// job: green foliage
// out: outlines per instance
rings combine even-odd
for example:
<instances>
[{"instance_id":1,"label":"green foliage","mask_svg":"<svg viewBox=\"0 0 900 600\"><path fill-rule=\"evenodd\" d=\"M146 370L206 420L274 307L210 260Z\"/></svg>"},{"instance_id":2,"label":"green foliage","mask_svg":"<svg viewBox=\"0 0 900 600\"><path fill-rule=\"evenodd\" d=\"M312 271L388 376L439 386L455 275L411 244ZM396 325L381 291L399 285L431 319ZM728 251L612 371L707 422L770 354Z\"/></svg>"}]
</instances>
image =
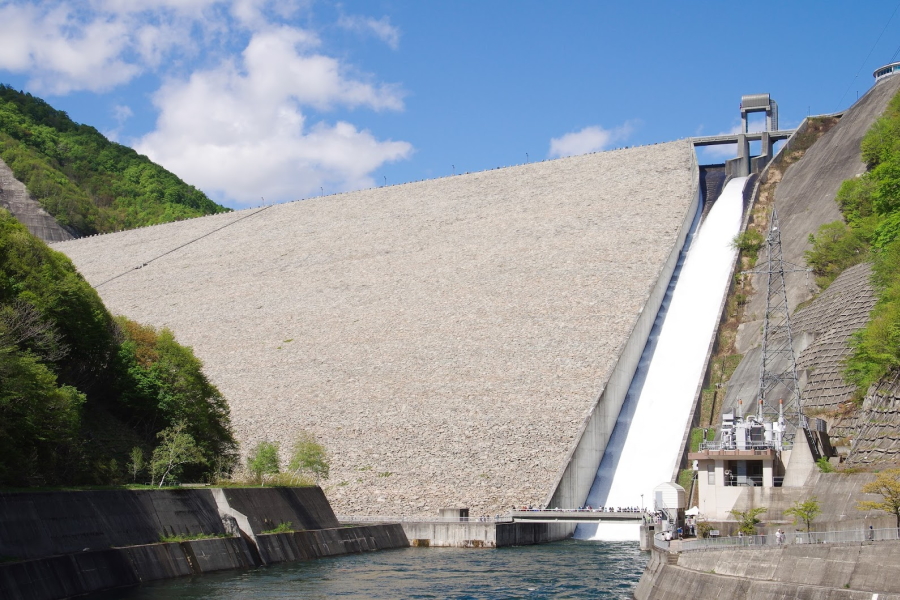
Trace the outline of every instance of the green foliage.
<instances>
[{"instance_id":1,"label":"green foliage","mask_svg":"<svg viewBox=\"0 0 900 600\"><path fill-rule=\"evenodd\" d=\"M816 275L816 282L822 288L827 287L842 272L847 268L868 259L868 244L865 239L861 239L857 229L853 229L843 221L836 221L821 226L816 235L810 234L809 239L812 249L805 252L806 261Z\"/></svg>"},{"instance_id":2,"label":"green foliage","mask_svg":"<svg viewBox=\"0 0 900 600\"><path fill-rule=\"evenodd\" d=\"M247 459L247 469L259 484L263 484L266 475L274 475L280 473L280 467L279 448L278 444L266 441L260 441L250 452Z\"/></svg>"},{"instance_id":3,"label":"green foliage","mask_svg":"<svg viewBox=\"0 0 900 600\"><path fill-rule=\"evenodd\" d=\"M863 261L872 260L878 300L867 325L850 339L853 351L845 364L844 378L857 386L860 396L873 384L892 370L900 367L900 94L891 100L884 114L870 127L861 144L862 155L869 169L866 173L843 183L836 198L846 222L826 223L810 240L814 246L806 255L808 263L816 273L818 283L824 288L846 268Z\"/></svg>"},{"instance_id":4,"label":"green foliage","mask_svg":"<svg viewBox=\"0 0 900 600\"><path fill-rule=\"evenodd\" d=\"M703 538L708 538L711 531L716 528L710 523L705 521L701 521L696 524L696 529L698 537Z\"/></svg>"},{"instance_id":5,"label":"green foliage","mask_svg":"<svg viewBox=\"0 0 900 600\"><path fill-rule=\"evenodd\" d=\"M184 466L183 475L190 478L204 478L214 463L217 469L235 457L236 446L230 427L227 403L202 374L202 366L189 349L178 345L169 331L158 332L125 320L114 321L93 289L77 272L69 260L33 236L5 210L0 210L0 486L28 486L74 484L108 484L136 478L142 468L133 461L132 449L151 449L156 443L157 433L181 420L203 454L204 461Z\"/></svg>"},{"instance_id":6,"label":"green foliage","mask_svg":"<svg viewBox=\"0 0 900 600\"><path fill-rule=\"evenodd\" d=\"M294 531L293 527L292 522L288 521L287 522L283 522L274 528L267 530L262 531L263 535L264 534L290 533Z\"/></svg>"},{"instance_id":7,"label":"green foliage","mask_svg":"<svg viewBox=\"0 0 900 600\"><path fill-rule=\"evenodd\" d=\"M880 495L882 499L877 501L857 501L857 510L877 510L886 512L895 516L898 529L900 529L900 469L886 469L878 474L875 480L863 485L861 490L863 493Z\"/></svg>"},{"instance_id":8,"label":"green foliage","mask_svg":"<svg viewBox=\"0 0 900 600\"><path fill-rule=\"evenodd\" d=\"M703 441L708 441L704 439L704 428L700 427L691 429L690 440L690 452L696 452L700 450L700 446Z\"/></svg>"},{"instance_id":9,"label":"green foliage","mask_svg":"<svg viewBox=\"0 0 900 600\"><path fill-rule=\"evenodd\" d=\"M784 510L783 514L787 516L793 517L794 525L803 522L806 526L807 533L811 527L811 523L821 512L821 508L817 498L813 497L803 501L795 501L790 508Z\"/></svg>"},{"instance_id":10,"label":"green foliage","mask_svg":"<svg viewBox=\"0 0 900 600\"><path fill-rule=\"evenodd\" d=\"M63 225L80 234L111 231L179 220L229 210L214 203L201 192L130 148L109 141L94 128L73 122L64 112L55 110L42 100L0 84L0 155L36 199Z\"/></svg>"},{"instance_id":11,"label":"green foliage","mask_svg":"<svg viewBox=\"0 0 900 600\"><path fill-rule=\"evenodd\" d=\"M307 432L301 432L293 443L289 465L289 469L295 474L309 473L313 475L317 484L320 478L328 479L330 470L329 459L326 449L318 443L313 435Z\"/></svg>"},{"instance_id":12,"label":"green foliage","mask_svg":"<svg viewBox=\"0 0 900 600\"><path fill-rule=\"evenodd\" d=\"M197 534L182 534L172 535L160 534L159 541L163 543L179 543L187 541L200 540L205 539L226 538L235 537L227 534L213 534L199 533Z\"/></svg>"},{"instance_id":13,"label":"green foliage","mask_svg":"<svg viewBox=\"0 0 900 600\"><path fill-rule=\"evenodd\" d=\"M180 421L171 427L164 429L157 434L160 442L153 452L150 463L151 474L154 484L159 477L159 488L163 487L168 477L178 478L185 464L203 464L205 460L203 454L192 436L186 432L187 427L185 421Z\"/></svg>"},{"instance_id":14,"label":"green foliage","mask_svg":"<svg viewBox=\"0 0 900 600\"><path fill-rule=\"evenodd\" d=\"M144 453L140 447L134 447L130 453L129 470L131 473L133 482L137 482L137 477L144 471L146 464Z\"/></svg>"},{"instance_id":15,"label":"green foliage","mask_svg":"<svg viewBox=\"0 0 900 600\"><path fill-rule=\"evenodd\" d=\"M822 473L830 473L834 471L834 467L828 459L827 457L820 457L816 462L817 466Z\"/></svg>"},{"instance_id":16,"label":"green foliage","mask_svg":"<svg viewBox=\"0 0 900 600\"><path fill-rule=\"evenodd\" d=\"M728 512L738 521L739 526L737 530L745 535L756 535L756 525L760 523L759 515L765 513L767 509L764 507L758 507L744 511L732 510Z\"/></svg>"},{"instance_id":17,"label":"green foliage","mask_svg":"<svg viewBox=\"0 0 900 600\"><path fill-rule=\"evenodd\" d=\"M755 260L759 251L765 243L765 238L760 232L753 229L748 229L734 237L731 243L733 248L737 249L746 254L753 260Z\"/></svg>"},{"instance_id":18,"label":"green foliage","mask_svg":"<svg viewBox=\"0 0 900 600\"><path fill-rule=\"evenodd\" d=\"M156 330L121 317L117 321L124 339L119 348L117 390L120 400L115 412L119 417L130 423L146 437L163 428L169 427L178 422L185 423L186 432L195 440L204 460L187 467L186 475L197 479L206 468L218 463L219 470L230 471L236 459L236 443L231 432L227 403L217 388L210 383L202 371L202 362L196 358L191 349L177 343L169 329Z\"/></svg>"}]
</instances>

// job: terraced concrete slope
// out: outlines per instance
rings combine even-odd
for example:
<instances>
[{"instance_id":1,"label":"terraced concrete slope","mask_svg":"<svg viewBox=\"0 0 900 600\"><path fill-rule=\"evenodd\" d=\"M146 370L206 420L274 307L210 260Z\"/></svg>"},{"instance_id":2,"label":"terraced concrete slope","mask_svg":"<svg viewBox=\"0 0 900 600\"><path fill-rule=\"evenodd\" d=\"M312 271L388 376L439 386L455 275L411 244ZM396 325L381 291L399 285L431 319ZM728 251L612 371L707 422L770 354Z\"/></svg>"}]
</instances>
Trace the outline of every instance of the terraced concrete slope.
<instances>
[{"instance_id":1,"label":"terraced concrete slope","mask_svg":"<svg viewBox=\"0 0 900 600\"><path fill-rule=\"evenodd\" d=\"M99 290L109 309L146 323L169 327L204 360L208 373L230 401L236 431L245 451L261 439L278 440L285 449L300 429L316 434L334 455L327 495L339 513L432 514L441 506L470 506L475 514L492 514L516 504L539 504L550 493L588 410L603 388L672 250L697 190L691 143L678 141L326 197L56 244Z\"/></svg>"}]
</instances>

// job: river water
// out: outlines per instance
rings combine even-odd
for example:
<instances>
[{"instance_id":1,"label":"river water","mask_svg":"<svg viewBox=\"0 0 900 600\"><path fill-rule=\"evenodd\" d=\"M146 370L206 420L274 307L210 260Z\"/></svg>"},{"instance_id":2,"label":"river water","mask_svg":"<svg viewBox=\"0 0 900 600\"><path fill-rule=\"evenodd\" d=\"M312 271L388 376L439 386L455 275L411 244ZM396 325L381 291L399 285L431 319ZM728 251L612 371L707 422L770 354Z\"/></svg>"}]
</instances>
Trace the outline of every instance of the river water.
<instances>
[{"instance_id":1,"label":"river water","mask_svg":"<svg viewBox=\"0 0 900 600\"><path fill-rule=\"evenodd\" d=\"M344 598L348 599L445 598L451 599L576 598L622 599L630 598L649 557L649 553L642 553L635 542L601 542L567 540L550 544L498 549L412 548L351 555L244 570L175 579L89 596L90 600L169 600L306 599Z\"/></svg>"}]
</instances>

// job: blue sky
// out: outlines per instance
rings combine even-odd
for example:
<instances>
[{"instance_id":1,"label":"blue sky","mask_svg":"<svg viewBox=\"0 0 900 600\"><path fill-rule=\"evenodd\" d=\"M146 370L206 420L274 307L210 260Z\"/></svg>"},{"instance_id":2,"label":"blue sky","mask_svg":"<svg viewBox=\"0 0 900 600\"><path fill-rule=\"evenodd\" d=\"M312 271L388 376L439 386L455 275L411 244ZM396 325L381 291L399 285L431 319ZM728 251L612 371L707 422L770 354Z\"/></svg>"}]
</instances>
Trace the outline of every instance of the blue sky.
<instances>
[{"instance_id":1,"label":"blue sky","mask_svg":"<svg viewBox=\"0 0 900 600\"><path fill-rule=\"evenodd\" d=\"M871 71L900 53L900 13L897 2L779 2L766 5L716 1L640 2L435 1L217 0L112 0L27 2L0 0L0 82L35 93L73 117L144 153L225 204L236 208L317 195L493 168L572 153L668 141L694 135L728 132L738 126L741 94L769 92L779 104L782 128L795 126L807 115L843 110L872 85ZM707 154L701 161L716 162L723 156Z\"/></svg>"}]
</instances>

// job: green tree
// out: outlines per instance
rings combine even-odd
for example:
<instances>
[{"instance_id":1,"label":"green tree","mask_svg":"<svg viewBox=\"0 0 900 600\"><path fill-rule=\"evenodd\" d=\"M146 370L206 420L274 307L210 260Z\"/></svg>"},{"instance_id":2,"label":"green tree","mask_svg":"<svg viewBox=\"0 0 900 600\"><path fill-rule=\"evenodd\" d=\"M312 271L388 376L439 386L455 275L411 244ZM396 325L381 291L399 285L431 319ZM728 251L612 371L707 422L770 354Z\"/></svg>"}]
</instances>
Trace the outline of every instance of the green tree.
<instances>
[{"instance_id":1,"label":"green tree","mask_svg":"<svg viewBox=\"0 0 900 600\"><path fill-rule=\"evenodd\" d=\"M328 479L330 470L329 457L325 447L318 443L313 435L304 431L299 434L292 446L289 470L298 476L304 472L312 473L318 485L319 479Z\"/></svg>"},{"instance_id":2,"label":"green tree","mask_svg":"<svg viewBox=\"0 0 900 600\"><path fill-rule=\"evenodd\" d=\"M795 525L802 521L806 526L807 533L810 533L811 523L821 512L821 508L817 498L813 497L804 501L797 501L789 508L785 510L783 514L792 517Z\"/></svg>"},{"instance_id":3,"label":"green tree","mask_svg":"<svg viewBox=\"0 0 900 600\"><path fill-rule=\"evenodd\" d=\"M145 459L143 450L139 447L135 446L131 450L129 463L128 466L133 478L133 482L136 482L139 474L142 473L145 468Z\"/></svg>"},{"instance_id":4,"label":"green tree","mask_svg":"<svg viewBox=\"0 0 900 600\"><path fill-rule=\"evenodd\" d=\"M221 393L209 382L192 350L177 343L172 332L141 326L126 319L113 320L95 291L76 270L69 259L35 237L7 211L0 208L0 485L66 485L115 483L123 474L118 466L128 464L132 447L155 447L158 433L182 421L205 459L181 466L182 476L195 480L208 479L212 473L228 472L236 461L237 446L232 433L227 403Z\"/></svg>"},{"instance_id":5,"label":"green tree","mask_svg":"<svg viewBox=\"0 0 900 600\"><path fill-rule=\"evenodd\" d=\"M882 499L878 501L857 501L857 509L862 511L875 510L883 511L895 516L898 530L900 530L900 469L895 468L885 470L877 474L876 479L863 485L861 489L863 493L880 495Z\"/></svg>"},{"instance_id":6,"label":"green tree","mask_svg":"<svg viewBox=\"0 0 900 600\"><path fill-rule=\"evenodd\" d=\"M205 460L202 453L191 435L185 432L187 426L182 420L158 433L160 444L153 452L151 460L151 472L154 483L159 476L159 488L163 487L167 478L177 478L184 465L195 463L203 463Z\"/></svg>"},{"instance_id":7,"label":"green tree","mask_svg":"<svg viewBox=\"0 0 900 600\"><path fill-rule=\"evenodd\" d=\"M0 84L0 157L9 165L17 179L23 182L37 201L65 227L80 234L104 232L178 220L230 210L214 203L202 192L128 147L111 142L92 127L73 122L64 112L56 110L39 98L15 90Z\"/></svg>"},{"instance_id":8,"label":"green tree","mask_svg":"<svg viewBox=\"0 0 900 600\"><path fill-rule=\"evenodd\" d=\"M745 535L756 535L756 525L760 523L759 515L765 513L767 509L764 507L755 507L742 512L734 509L728 512L738 521L739 526L737 530Z\"/></svg>"},{"instance_id":9,"label":"green tree","mask_svg":"<svg viewBox=\"0 0 900 600\"><path fill-rule=\"evenodd\" d=\"M274 475L280 473L279 444L261 440L250 452L247 459L247 469L254 477L259 484L264 484L264 479L266 475Z\"/></svg>"}]
</instances>

